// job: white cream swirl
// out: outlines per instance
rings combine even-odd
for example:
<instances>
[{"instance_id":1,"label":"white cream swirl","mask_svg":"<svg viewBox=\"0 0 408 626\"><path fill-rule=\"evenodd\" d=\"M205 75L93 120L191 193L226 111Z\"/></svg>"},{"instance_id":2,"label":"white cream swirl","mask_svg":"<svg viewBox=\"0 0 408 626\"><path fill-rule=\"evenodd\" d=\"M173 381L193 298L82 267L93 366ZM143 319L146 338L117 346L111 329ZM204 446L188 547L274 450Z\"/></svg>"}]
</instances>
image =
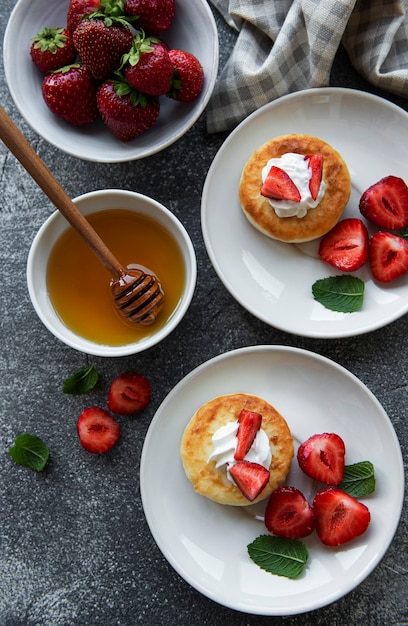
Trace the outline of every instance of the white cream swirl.
<instances>
[{"instance_id":1,"label":"white cream swirl","mask_svg":"<svg viewBox=\"0 0 408 626\"><path fill-rule=\"evenodd\" d=\"M234 456L237 444L237 433L239 424L238 421L228 423L217 430L212 437L213 450L207 462L216 461L216 469L225 465L228 479L235 484L234 480L230 475L229 469L236 463ZM245 457L245 460L260 464L269 470L272 458L272 455L268 437L265 431L261 428L257 433L251 448Z\"/></svg>"},{"instance_id":2,"label":"white cream swirl","mask_svg":"<svg viewBox=\"0 0 408 626\"><path fill-rule=\"evenodd\" d=\"M310 208L315 208L321 201L325 193L326 185L323 178L321 182L316 200L312 198L309 187L309 181L311 177L311 169L304 155L295 153L286 153L279 157L270 159L262 170L262 181L264 182L271 167L274 166L278 167L287 173L296 185L301 195L300 203L287 200L267 199L279 217L289 217L296 216L300 218L304 217Z\"/></svg>"}]
</instances>

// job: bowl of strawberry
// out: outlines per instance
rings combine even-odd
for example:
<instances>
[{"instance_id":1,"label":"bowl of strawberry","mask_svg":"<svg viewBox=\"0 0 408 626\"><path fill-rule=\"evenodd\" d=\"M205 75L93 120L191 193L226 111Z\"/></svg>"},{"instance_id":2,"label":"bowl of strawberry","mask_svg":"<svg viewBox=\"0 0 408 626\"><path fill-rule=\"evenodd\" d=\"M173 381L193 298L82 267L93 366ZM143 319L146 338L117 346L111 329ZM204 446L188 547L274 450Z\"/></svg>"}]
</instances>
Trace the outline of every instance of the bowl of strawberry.
<instances>
[{"instance_id":1,"label":"bowl of strawberry","mask_svg":"<svg viewBox=\"0 0 408 626\"><path fill-rule=\"evenodd\" d=\"M51 144L71 155L89 161L110 163L131 161L157 153L174 143L186 133L202 114L212 93L218 69L218 36L214 18L206 0L163 0L157 11L157 0L58 0L50 4L47 0L19 0L9 18L4 39L4 63L6 79L15 104L24 118L37 133Z\"/></svg>"}]
</instances>

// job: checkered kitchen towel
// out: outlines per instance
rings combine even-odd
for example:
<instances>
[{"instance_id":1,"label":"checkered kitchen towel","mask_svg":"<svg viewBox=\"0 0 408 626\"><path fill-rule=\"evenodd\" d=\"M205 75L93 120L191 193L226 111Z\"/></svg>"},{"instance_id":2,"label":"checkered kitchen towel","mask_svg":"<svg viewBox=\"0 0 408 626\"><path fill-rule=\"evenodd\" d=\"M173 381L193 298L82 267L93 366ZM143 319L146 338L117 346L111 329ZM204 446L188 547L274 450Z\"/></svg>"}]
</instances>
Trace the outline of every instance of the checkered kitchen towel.
<instances>
[{"instance_id":1,"label":"checkered kitchen towel","mask_svg":"<svg viewBox=\"0 0 408 626\"><path fill-rule=\"evenodd\" d=\"M308 88L327 86L334 57L340 44L344 45L355 68L376 87L408 98L408 0L209 0L221 13L229 24L239 31L235 46L230 57L217 80L207 111L207 127L209 132L217 132L231 129L252 112L261 106L283 95Z\"/></svg>"}]
</instances>

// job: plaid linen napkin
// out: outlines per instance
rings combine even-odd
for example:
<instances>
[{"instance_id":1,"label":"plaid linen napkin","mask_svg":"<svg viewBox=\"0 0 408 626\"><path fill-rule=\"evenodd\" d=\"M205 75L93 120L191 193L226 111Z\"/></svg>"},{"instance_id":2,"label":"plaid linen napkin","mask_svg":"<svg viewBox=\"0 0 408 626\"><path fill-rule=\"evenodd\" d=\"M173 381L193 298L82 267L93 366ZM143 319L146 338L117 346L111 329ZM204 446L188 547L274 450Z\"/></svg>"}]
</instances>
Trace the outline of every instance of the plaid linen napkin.
<instances>
[{"instance_id":1,"label":"plaid linen napkin","mask_svg":"<svg viewBox=\"0 0 408 626\"><path fill-rule=\"evenodd\" d=\"M283 95L308 88L328 86L333 59L341 42L344 46L356 70L376 87L408 98L408 0L210 0L232 27L239 31L235 46L217 81L207 109L207 128L210 133L230 130L251 113L263 105Z\"/></svg>"}]
</instances>

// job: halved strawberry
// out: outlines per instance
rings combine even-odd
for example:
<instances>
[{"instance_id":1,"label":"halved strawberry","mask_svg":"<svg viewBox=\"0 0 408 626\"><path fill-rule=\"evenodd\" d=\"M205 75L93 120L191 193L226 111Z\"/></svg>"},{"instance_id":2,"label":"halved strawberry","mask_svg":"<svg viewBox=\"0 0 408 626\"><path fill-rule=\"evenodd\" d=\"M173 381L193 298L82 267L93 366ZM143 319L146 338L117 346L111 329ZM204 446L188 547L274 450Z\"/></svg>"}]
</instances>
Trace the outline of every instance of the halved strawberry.
<instances>
[{"instance_id":1,"label":"halved strawberry","mask_svg":"<svg viewBox=\"0 0 408 626\"><path fill-rule=\"evenodd\" d=\"M344 474L344 468L345 446L341 437L334 433L324 433L313 435L298 447L297 457L300 468L310 477L321 482L331 485L337 485L343 480Z\"/></svg>"},{"instance_id":2,"label":"halved strawberry","mask_svg":"<svg viewBox=\"0 0 408 626\"><path fill-rule=\"evenodd\" d=\"M77 430L81 444L87 451L97 454L103 454L113 447L119 438L120 434L120 424L105 410L96 406L92 406L83 410L78 419L77 424Z\"/></svg>"},{"instance_id":3,"label":"halved strawberry","mask_svg":"<svg viewBox=\"0 0 408 626\"><path fill-rule=\"evenodd\" d=\"M237 444L234 456L234 460L243 460L251 447L261 426L262 420L262 415L246 409L242 409L238 419L239 425L237 433Z\"/></svg>"},{"instance_id":4,"label":"halved strawberry","mask_svg":"<svg viewBox=\"0 0 408 626\"><path fill-rule=\"evenodd\" d=\"M251 502L256 499L263 490L269 481L270 473L267 469L260 464L243 460L245 461L239 461L232 466L229 471L232 477L244 496Z\"/></svg>"},{"instance_id":5,"label":"halved strawberry","mask_svg":"<svg viewBox=\"0 0 408 626\"><path fill-rule=\"evenodd\" d=\"M373 277L380 282L389 282L404 275L408 272L408 241L401 237L388 232L379 231L370 238L369 251L369 260Z\"/></svg>"},{"instance_id":6,"label":"halved strawberry","mask_svg":"<svg viewBox=\"0 0 408 626\"><path fill-rule=\"evenodd\" d=\"M309 180L309 189L313 200L316 200L319 190L322 178L323 164L323 156L320 154L315 154L311 155L306 155L304 159L308 161L309 168L311 169L311 176Z\"/></svg>"},{"instance_id":7,"label":"halved strawberry","mask_svg":"<svg viewBox=\"0 0 408 626\"><path fill-rule=\"evenodd\" d=\"M316 494L313 504L317 534L320 539L325 545L334 546L338 546L363 534L367 529L371 519L370 511L365 505L340 489L329 488Z\"/></svg>"},{"instance_id":8,"label":"halved strawberry","mask_svg":"<svg viewBox=\"0 0 408 626\"><path fill-rule=\"evenodd\" d=\"M362 195L359 205L360 211L364 217L382 228L391 229L401 229L408 225L408 187L404 180L398 177L390 175L380 180L368 188Z\"/></svg>"},{"instance_id":9,"label":"halved strawberry","mask_svg":"<svg viewBox=\"0 0 408 626\"><path fill-rule=\"evenodd\" d=\"M301 199L301 195L297 187L291 178L284 170L276 166L272 166L267 175L261 189L261 195L270 199L279 199L288 200L298 203Z\"/></svg>"},{"instance_id":10,"label":"halved strawberry","mask_svg":"<svg viewBox=\"0 0 408 626\"><path fill-rule=\"evenodd\" d=\"M291 486L283 486L276 489L271 495L268 501L265 511L264 522L268 531L278 536L294 539L298 539L310 535L314 529L314 515L313 510L300 490Z\"/></svg>"},{"instance_id":11,"label":"halved strawberry","mask_svg":"<svg viewBox=\"0 0 408 626\"><path fill-rule=\"evenodd\" d=\"M107 403L110 410L119 415L130 415L142 411L150 403L151 397L151 388L150 383L146 377L139 373L132 371L119 374L112 382L109 389Z\"/></svg>"},{"instance_id":12,"label":"halved strawberry","mask_svg":"<svg viewBox=\"0 0 408 626\"><path fill-rule=\"evenodd\" d=\"M349 218L340 221L322 238L319 247L319 256L326 262L344 272L351 272L356 270L366 263L368 259L369 243L369 235L366 227L360 219L356 218Z\"/></svg>"}]
</instances>

